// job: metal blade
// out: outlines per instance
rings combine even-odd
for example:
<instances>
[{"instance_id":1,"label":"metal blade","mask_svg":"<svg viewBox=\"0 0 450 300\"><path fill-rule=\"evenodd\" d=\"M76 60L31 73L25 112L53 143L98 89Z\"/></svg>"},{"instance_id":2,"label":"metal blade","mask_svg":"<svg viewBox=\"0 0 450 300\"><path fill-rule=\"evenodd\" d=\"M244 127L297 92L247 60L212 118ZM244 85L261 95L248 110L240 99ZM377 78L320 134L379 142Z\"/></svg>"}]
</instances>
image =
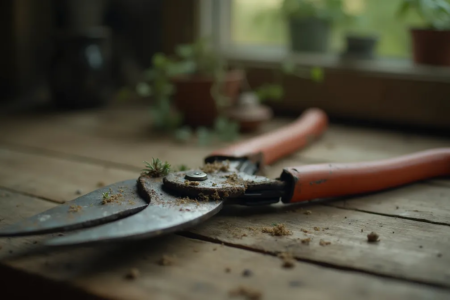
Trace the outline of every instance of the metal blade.
<instances>
[{"instance_id":1,"label":"metal blade","mask_svg":"<svg viewBox=\"0 0 450 300\"><path fill-rule=\"evenodd\" d=\"M146 178L144 183L144 188L148 193L151 199L150 204L142 211L132 216L113 222L88 229L69 235L48 240L45 244L53 246L94 243L110 241L119 241L133 239L147 238L165 234L185 229L193 226L215 215L222 207L222 201L204 201L186 200L171 194L163 189L161 178Z\"/></svg>"},{"instance_id":2,"label":"metal blade","mask_svg":"<svg viewBox=\"0 0 450 300\"><path fill-rule=\"evenodd\" d=\"M54 232L60 232L89 227L99 224L104 223L139 212L147 206L148 202L138 196L136 179L116 183L94 191L90 193L24 220L0 229L0 236L21 236L39 234ZM107 199L103 198L103 193L108 193ZM106 203L101 203L104 199Z\"/></svg>"}]
</instances>

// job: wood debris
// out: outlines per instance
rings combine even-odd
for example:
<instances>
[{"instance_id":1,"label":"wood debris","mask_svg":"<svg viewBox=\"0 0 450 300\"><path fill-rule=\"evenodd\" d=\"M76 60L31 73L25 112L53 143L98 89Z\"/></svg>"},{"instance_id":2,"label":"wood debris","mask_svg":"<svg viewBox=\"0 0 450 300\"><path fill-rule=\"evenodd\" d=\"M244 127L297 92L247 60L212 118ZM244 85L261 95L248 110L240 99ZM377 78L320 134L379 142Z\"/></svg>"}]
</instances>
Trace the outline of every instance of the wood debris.
<instances>
[{"instance_id":1,"label":"wood debris","mask_svg":"<svg viewBox=\"0 0 450 300\"><path fill-rule=\"evenodd\" d=\"M371 243L378 242L379 240L379 235L377 233L373 232L371 232L371 233L367 235L367 239L369 243Z\"/></svg>"},{"instance_id":2,"label":"wood debris","mask_svg":"<svg viewBox=\"0 0 450 300\"><path fill-rule=\"evenodd\" d=\"M292 231L288 230L285 226L284 224L277 224L272 227L263 227L262 230L263 233L268 233L273 236L281 236L292 235Z\"/></svg>"},{"instance_id":3,"label":"wood debris","mask_svg":"<svg viewBox=\"0 0 450 300\"><path fill-rule=\"evenodd\" d=\"M175 204L176 206L180 206L188 204L196 204L194 205L199 206L200 204L198 200L187 198L189 197L184 197L186 198L180 198L176 199Z\"/></svg>"},{"instance_id":4,"label":"wood debris","mask_svg":"<svg viewBox=\"0 0 450 300\"><path fill-rule=\"evenodd\" d=\"M198 183L200 182L196 181L185 180L184 184L188 186L197 186L200 184Z\"/></svg>"},{"instance_id":5,"label":"wood debris","mask_svg":"<svg viewBox=\"0 0 450 300\"><path fill-rule=\"evenodd\" d=\"M303 238L305 239L300 239L302 244L304 244L309 245L309 244L311 240L311 238Z\"/></svg>"},{"instance_id":6,"label":"wood debris","mask_svg":"<svg viewBox=\"0 0 450 300\"><path fill-rule=\"evenodd\" d=\"M69 208L68 212L73 213L74 213L78 212L82 210L82 207L79 205L70 205Z\"/></svg>"},{"instance_id":7,"label":"wood debris","mask_svg":"<svg viewBox=\"0 0 450 300\"><path fill-rule=\"evenodd\" d=\"M111 203L121 204L123 199L123 195L120 193L112 195L108 195L108 197L103 197L101 204L104 205Z\"/></svg>"},{"instance_id":8,"label":"wood debris","mask_svg":"<svg viewBox=\"0 0 450 300\"><path fill-rule=\"evenodd\" d=\"M158 264L162 266L170 266L174 264L175 262L175 258L172 256L167 255L163 255L158 261Z\"/></svg>"},{"instance_id":9,"label":"wood debris","mask_svg":"<svg viewBox=\"0 0 450 300\"><path fill-rule=\"evenodd\" d=\"M292 254L288 253L281 253L277 256L283 261L282 267L285 268L293 268L295 265L295 260Z\"/></svg>"},{"instance_id":10,"label":"wood debris","mask_svg":"<svg viewBox=\"0 0 450 300\"><path fill-rule=\"evenodd\" d=\"M320 240L319 244L322 246L327 246L331 244L331 242L323 240Z\"/></svg>"},{"instance_id":11,"label":"wood debris","mask_svg":"<svg viewBox=\"0 0 450 300\"><path fill-rule=\"evenodd\" d=\"M125 277L128 279L135 279L139 277L140 273L138 269L137 268L134 268L130 269L127 273Z\"/></svg>"},{"instance_id":12,"label":"wood debris","mask_svg":"<svg viewBox=\"0 0 450 300\"><path fill-rule=\"evenodd\" d=\"M237 288L230 291L229 294L230 297L237 297L241 296L247 299L248 300L260 300L262 297L262 293L259 291L249 287L241 286L237 287Z\"/></svg>"},{"instance_id":13,"label":"wood debris","mask_svg":"<svg viewBox=\"0 0 450 300\"><path fill-rule=\"evenodd\" d=\"M229 161L219 162L216 161L212 163L207 163L202 167L200 168L203 172L208 173L213 173L217 171L220 171L225 172L229 171Z\"/></svg>"}]
</instances>

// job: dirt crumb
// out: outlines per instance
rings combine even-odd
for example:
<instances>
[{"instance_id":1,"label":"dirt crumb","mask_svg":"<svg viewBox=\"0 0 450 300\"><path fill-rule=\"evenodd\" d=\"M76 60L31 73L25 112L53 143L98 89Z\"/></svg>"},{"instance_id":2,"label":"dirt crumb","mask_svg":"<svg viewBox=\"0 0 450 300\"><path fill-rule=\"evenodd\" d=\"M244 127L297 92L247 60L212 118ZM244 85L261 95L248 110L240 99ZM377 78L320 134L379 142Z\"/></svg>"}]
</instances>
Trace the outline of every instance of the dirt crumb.
<instances>
[{"instance_id":1,"label":"dirt crumb","mask_svg":"<svg viewBox=\"0 0 450 300\"><path fill-rule=\"evenodd\" d=\"M331 244L331 242L323 240L320 240L319 244L322 246L327 246Z\"/></svg>"},{"instance_id":2,"label":"dirt crumb","mask_svg":"<svg viewBox=\"0 0 450 300\"><path fill-rule=\"evenodd\" d=\"M242 286L240 286L230 291L229 294L230 297L239 297L239 296L243 297L248 300L260 300L262 297L262 293L259 291L255 289L248 287Z\"/></svg>"},{"instance_id":3,"label":"dirt crumb","mask_svg":"<svg viewBox=\"0 0 450 300\"><path fill-rule=\"evenodd\" d=\"M253 275L253 272L251 271L252 270L246 269L242 272L242 276L247 277L249 277Z\"/></svg>"},{"instance_id":4,"label":"dirt crumb","mask_svg":"<svg viewBox=\"0 0 450 300\"><path fill-rule=\"evenodd\" d=\"M263 233L268 233L273 236L281 236L292 235L292 231L288 230L285 226L284 224L277 224L272 227L263 227L262 230Z\"/></svg>"},{"instance_id":5,"label":"dirt crumb","mask_svg":"<svg viewBox=\"0 0 450 300\"><path fill-rule=\"evenodd\" d=\"M188 186L198 186L199 184L199 182L197 181L193 181L185 180L184 184Z\"/></svg>"},{"instance_id":6,"label":"dirt crumb","mask_svg":"<svg viewBox=\"0 0 450 300\"><path fill-rule=\"evenodd\" d=\"M202 167L200 168L203 172L208 173L213 173L217 171L220 171L225 172L229 171L229 161L219 162L216 161L212 163L207 163Z\"/></svg>"},{"instance_id":7,"label":"dirt crumb","mask_svg":"<svg viewBox=\"0 0 450 300\"><path fill-rule=\"evenodd\" d=\"M301 231L305 233L310 233L308 230L301 228Z\"/></svg>"},{"instance_id":8,"label":"dirt crumb","mask_svg":"<svg viewBox=\"0 0 450 300\"><path fill-rule=\"evenodd\" d=\"M368 242L372 243L380 241L379 240L379 235L377 233L373 232L372 232L368 234L367 237Z\"/></svg>"},{"instance_id":9,"label":"dirt crumb","mask_svg":"<svg viewBox=\"0 0 450 300\"><path fill-rule=\"evenodd\" d=\"M97 182L97 187L104 187L105 185L106 184L102 181L98 181L100 182Z\"/></svg>"},{"instance_id":10,"label":"dirt crumb","mask_svg":"<svg viewBox=\"0 0 450 300\"><path fill-rule=\"evenodd\" d=\"M188 204L196 204L194 205L199 206L200 204L198 200L187 198L189 197L184 197L186 198L180 198L176 199L175 204L177 206L182 206ZM186 211L191 211L187 209L186 209ZM180 209L180 211L184 211L182 210Z\"/></svg>"},{"instance_id":11,"label":"dirt crumb","mask_svg":"<svg viewBox=\"0 0 450 300\"><path fill-rule=\"evenodd\" d=\"M211 198L214 200L219 200L221 199L219 194L217 190L211 195Z\"/></svg>"},{"instance_id":12,"label":"dirt crumb","mask_svg":"<svg viewBox=\"0 0 450 300\"><path fill-rule=\"evenodd\" d=\"M128 279L135 279L139 277L140 273L138 269L137 268L133 268L131 269L127 272L126 277Z\"/></svg>"},{"instance_id":13,"label":"dirt crumb","mask_svg":"<svg viewBox=\"0 0 450 300\"><path fill-rule=\"evenodd\" d=\"M321 230L320 227L314 227L313 229L316 231L320 231Z\"/></svg>"},{"instance_id":14,"label":"dirt crumb","mask_svg":"<svg viewBox=\"0 0 450 300\"><path fill-rule=\"evenodd\" d=\"M312 211L311 210L308 210L304 211L304 214L307 215L311 215L312 213Z\"/></svg>"},{"instance_id":15,"label":"dirt crumb","mask_svg":"<svg viewBox=\"0 0 450 300\"><path fill-rule=\"evenodd\" d=\"M80 191L79 189L75 191L76 196L77 195L81 195L82 194L81 189Z\"/></svg>"},{"instance_id":16,"label":"dirt crumb","mask_svg":"<svg viewBox=\"0 0 450 300\"><path fill-rule=\"evenodd\" d=\"M70 205L69 208L68 212L73 213L80 212L82 209L83 208L79 205Z\"/></svg>"},{"instance_id":17,"label":"dirt crumb","mask_svg":"<svg viewBox=\"0 0 450 300\"><path fill-rule=\"evenodd\" d=\"M198 197L201 201L209 201L209 196L202 193L200 193L199 192ZM217 194L217 191L216 192Z\"/></svg>"},{"instance_id":18,"label":"dirt crumb","mask_svg":"<svg viewBox=\"0 0 450 300\"><path fill-rule=\"evenodd\" d=\"M304 244L309 245L309 244L311 240L311 238L303 238L305 239L301 239L301 243Z\"/></svg>"},{"instance_id":19,"label":"dirt crumb","mask_svg":"<svg viewBox=\"0 0 450 300\"><path fill-rule=\"evenodd\" d=\"M111 203L122 204L123 197L124 196L120 193L117 194L105 195L104 194L101 204L104 205Z\"/></svg>"},{"instance_id":20,"label":"dirt crumb","mask_svg":"<svg viewBox=\"0 0 450 300\"><path fill-rule=\"evenodd\" d=\"M226 273L230 273L231 272L231 268L227 267L226 266L225 271Z\"/></svg>"},{"instance_id":21,"label":"dirt crumb","mask_svg":"<svg viewBox=\"0 0 450 300\"><path fill-rule=\"evenodd\" d=\"M288 253L280 253L278 256L282 261L283 262L282 265L283 268L293 268L295 265L295 260L292 254Z\"/></svg>"},{"instance_id":22,"label":"dirt crumb","mask_svg":"<svg viewBox=\"0 0 450 300\"><path fill-rule=\"evenodd\" d=\"M175 258L172 256L167 255L163 255L158 261L158 264L162 266L170 266L174 264L175 262Z\"/></svg>"}]
</instances>

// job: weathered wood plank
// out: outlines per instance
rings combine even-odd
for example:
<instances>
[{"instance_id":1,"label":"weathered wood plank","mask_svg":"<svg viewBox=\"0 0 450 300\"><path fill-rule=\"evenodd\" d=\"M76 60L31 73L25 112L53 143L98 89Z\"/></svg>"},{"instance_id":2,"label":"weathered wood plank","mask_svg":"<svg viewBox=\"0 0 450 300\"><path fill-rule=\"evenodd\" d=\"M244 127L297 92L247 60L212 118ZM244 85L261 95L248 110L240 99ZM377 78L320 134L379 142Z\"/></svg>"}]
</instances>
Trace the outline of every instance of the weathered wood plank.
<instances>
[{"instance_id":1,"label":"weathered wood plank","mask_svg":"<svg viewBox=\"0 0 450 300\"><path fill-rule=\"evenodd\" d=\"M363 297L369 299L422 299L426 298L439 299L447 299L450 295L450 291L433 287L425 286L364 274L341 270L337 270L302 262L296 262L294 268L289 269L281 268L282 261L275 257L215 244L171 235L164 238L118 244L111 244L94 247L80 247L44 249L38 244L30 243L34 238L0 239L0 243L4 247L0 251L0 264L11 266L26 273L31 273L59 282L63 282L96 295L110 299L199 299L230 299L229 292L241 286L253 289L261 293L263 299L293 299L300 296L307 299L359 299ZM12 223L23 217L34 214L53 204L11 192L9 197L0 198L0 218L5 218L7 223ZM163 254L175 258L172 266L162 266L157 263ZM11 214L9 209L17 203L28 206L28 210L19 214L15 211ZM141 275L134 280L124 278L131 268L137 268ZM246 277L241 274L247 269L251 271L251 275ZM2 283L8 286L13 283L7 281ZM14 248L13 254L8 252Z\"/></svg>"},{"instance_id":2,"label":"weathered wood plank","mask_svg":"<svg viewBox=\"0 0 450 300\"><path fill-rule=\"evenodd\" d=\"M348 199L329 202L327 205L349 209L354 209L362 211L373 212L393 216L397 216L412 219L421 220L433 223L450 225L450 188L446 187L426 185L424 184L415 184L383 192L376 193L363 196L353 197Z\"/></svg>"},{"instance_id":3,"label":"weathered wood plank","mask_svg":"<svg viewBox=\"0 0 450 300\"><path fill-rule=\"evenodd\" d=\"M292 212L286 207L251 208L229 207L222 213L206 223L192 230L196 234L219 241L259 250L273 253L291 251L300 259L330 264L339 267L363 270L367 272L424 282L437 284L450 287L450 271L448 267L450 263L450 231L448 226L444 226L395 218L349 210L345 210L319 205L309 205L306 209L311 210L313 214L307 215L302 211ZM292 231L292 235L277 237L261 232L263 227L270 227L276 223L284 223L288 229ZM381 242L373 244L367 242L367 234L373 231L377 232L380 236ZM303 244L301 240L307 238L312 238L309 245ZM320 245L320 240L332 243L327 246ZM308 230L308 234L301 230Z\"/></svg>"},{"instance_id":4,"label":"weathered wood plank","mask_svg":"<svg viewBox=\"0 0 450 300\"><path fill-rule=\"evenodd\" d=\"M123 170L111 169L106 166L96 165L83 162L73 161L34 154L23 153L0 147L0 186L6 188L38 196L60 203L79 197L75 192L79 191L84 194L97 189L100 182L106 185L116 182L136 177L140 173Z\"/></svg>"}]
</instances>

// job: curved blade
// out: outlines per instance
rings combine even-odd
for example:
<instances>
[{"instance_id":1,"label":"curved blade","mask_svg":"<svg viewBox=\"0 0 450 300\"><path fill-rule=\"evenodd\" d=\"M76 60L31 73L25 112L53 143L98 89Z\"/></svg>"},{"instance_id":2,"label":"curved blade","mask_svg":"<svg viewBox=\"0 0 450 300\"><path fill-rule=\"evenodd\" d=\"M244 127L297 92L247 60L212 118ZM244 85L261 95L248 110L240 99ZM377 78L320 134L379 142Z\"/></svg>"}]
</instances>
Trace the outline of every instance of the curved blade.
<instances>
[{"instance_id":1,"label":"curved blade","mask_svg":"<svg viewBox=\"0 0 450 300\"><path fill-rule=\"evenodd\" d=\"M136 179L116 183L94 191L78 198L16 223L0 229L0 236L21 236L66 231L88 227L118 219L138 212L144 209L149 203L138 196ZM103 193L108 193L108 197L104 200Z\"/></svg>"},{"instance_id":2,"label":"curved blade","mask_svg":"<svg viewBox=\"0 0 450 300\"><path fill-rule=\"evenodd\" d=\"M94 243L110 241L117 241L152 237L169 233L185 229L193 226L209 218L219 212L222 207L223 201L199 201L182 199L163 190L163 187L161 178L145 178L143 184L151 199L150 204L142 211L132 216L113 222L85 230L69 235L48 240L45 244L54 246L63 245Z\"/></svg>"}]
</instances>

